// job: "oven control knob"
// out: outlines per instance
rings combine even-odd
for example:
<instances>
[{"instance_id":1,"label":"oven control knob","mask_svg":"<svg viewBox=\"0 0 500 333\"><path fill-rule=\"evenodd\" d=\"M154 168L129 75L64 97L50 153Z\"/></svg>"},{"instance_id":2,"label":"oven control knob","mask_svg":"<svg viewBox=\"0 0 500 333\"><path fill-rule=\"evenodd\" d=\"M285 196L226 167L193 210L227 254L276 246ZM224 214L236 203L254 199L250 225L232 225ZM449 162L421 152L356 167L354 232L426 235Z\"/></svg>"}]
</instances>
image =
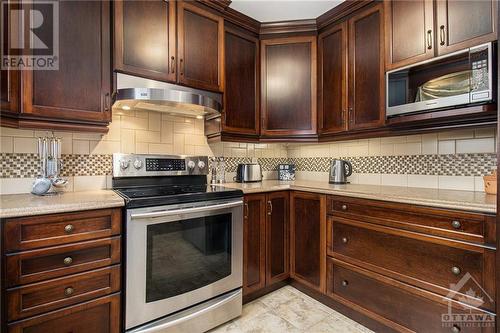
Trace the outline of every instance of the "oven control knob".
<instances>
[{"instance_id":1,"label":"oven control knob","mask_svg":"<svg viewBox=\"0 0 500 333\"><path fill-rule=\"evenodd\" d=\"M191 168L191 170L195 168L196 165L194 161L189 161L187 165L190 170Z\"/></svg>"},{"instance_id":2,"label":"oven control knob","mask_svg":"<svg viewBox=\"0 0 500 333\"><path fill-rule=\"evenodd\" d=\"M198 164L198 168L200 169L204 169L205 167L205 162L203 161L199 161Z\"/></svg>"},{"instance_id":3,"label":"oven control knob","mask_svg":"<svg viewBox=\"0 0 500 333\"><path fill-rule=\"evenodd\" d=\"M133 164L134 168L137 169L138 169L142 168L142 161L138 159L136 159Z\"/></svg>"},{"instance_id":4,"label":"oven control knob","mask_svg":"<svg viewBox=\"0 0 500 333\"><path fill-rule=\"evenodd\" d=\"M129 166L130 161L128 160L120 160L120 168L123 170L127 169Z\"/></svg>"}]
</instances>

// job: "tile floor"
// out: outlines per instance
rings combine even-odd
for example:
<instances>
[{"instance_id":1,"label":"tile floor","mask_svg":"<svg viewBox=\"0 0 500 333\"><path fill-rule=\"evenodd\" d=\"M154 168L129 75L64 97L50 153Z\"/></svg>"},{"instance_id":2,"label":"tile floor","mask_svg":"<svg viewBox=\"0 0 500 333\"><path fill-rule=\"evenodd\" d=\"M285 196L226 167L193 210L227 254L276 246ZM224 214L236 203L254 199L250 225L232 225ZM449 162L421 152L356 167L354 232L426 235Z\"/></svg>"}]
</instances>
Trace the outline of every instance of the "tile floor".
<instances>
[{"instance_id":1,"label":"tile floor","mask_svg":"<svg viewBox=\"0 0 500 333\"><path fill-rule=\"evenodd\" d=\"M210 331L210 333L304 333L370 333L372 331L357 323L290 286L286 286L249 303L243 306L243 315L232 321L222 325Z\"/></svg>"}]
</instances>

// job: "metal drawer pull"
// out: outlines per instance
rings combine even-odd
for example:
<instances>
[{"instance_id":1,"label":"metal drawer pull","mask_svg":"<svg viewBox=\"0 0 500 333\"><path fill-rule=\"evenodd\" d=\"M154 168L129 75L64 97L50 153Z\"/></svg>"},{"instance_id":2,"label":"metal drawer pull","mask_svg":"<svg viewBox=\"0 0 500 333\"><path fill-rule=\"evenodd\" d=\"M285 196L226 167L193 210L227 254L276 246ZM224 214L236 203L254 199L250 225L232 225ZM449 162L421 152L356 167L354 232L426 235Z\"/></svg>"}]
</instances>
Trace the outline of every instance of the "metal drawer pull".
<instances>
[{"instance_id":1,"label":"metal drawer pull","mask_svg":"<svg viewBox=\"0 0 500 333\"><path fill-rule=\"evenodd\" d=\"M65 265L71 265L73 263L73 259L70 257L65 257L63 261Z\"/></svg>"},{"instance_id":2,"label":"metal drawer pull","mask_svg":"<svg viewBox=\"0 0 500 333\"><path fill-rule=\"evenodd\" d=\"M348 209L347 205L345 204L344 203L341 207L342 210L345 211Z\"/></svg>"},{"instance_id":3,"label":"metal drawer pull","mask_svg":"<svg viewBox=\"0 0 500 333\"><path fill-rule=\"evenodd\" d=\"M427 33L427 47L428 49L432 49L432 30L428 30Z\"/></svg>"},{"instance_id":4,"label":"metal drawer pull","mask_svg":"<svg viewBox=\"0 0 500 333\"><path fill-rule=\"evenodd\" d=\"M453 221L452 222L452 227L456 229L460 229L461 228L461 224L460 221L456 220L455 220Z\"/></svg>"},{"instance_id":5,"label":"metal drawer pull","mask_svg":"<svg viewBox=\"0 0 500 333\"><path fill-rule=\"evenodd\" d=\"M440 27L440 45L443 46L445 45L445 27L446 26L442 25Z\"/></svg>"},{"instance_id":6,"label":"metal drawer pull","mask_svg":"<svg viewBox=\"0 0 500 333\"><path fill-rule=\"evenodd\" d=\"M244 205L244 219L248 219L249 206L248 203L245 202Z\"/></svg>"},{"instance_id":7,"label":"metal drawer pull","mask_svg":"<svg viewBox=\"0 0 500 333\"><path fill-rule=\"evenodd\" d=\"M348 238L346 237L342 237L341 241L343 242L341 243L347 244L348 242Z\"/></svg>"},{"instance_id":8,"label":"metal drawer pull","mask_svg":"<svg viewBox=\"0 0 500 333\"><path fill-rule=\"evenodd\" d=\"M268 213L268 215L272 215L273 208L272 203L269 199L268 204L269 208Z\"/></svg>"},{"instance_id":9,"label":"metal drawer pull","mask_svg":"<svg viewBox=\"0 0 500 333\"><path fill-rule=\"evenodd\" d=\"M74 230L74 226L71 224L69 224L65 226L64 229L66 233L70 233Z\"/></svg>"},{"instance_id":10,"label":"metal drawer pull","mask_svg":"<svg viewBox=\"0 0 500 333\"><path fill-rule=\"evenodd\" d=\"M68 288L65 288L64 293L66 296L71 296L74 292L74 288L70 287L66 287Z\"/></svg>"},{"instance_id":11,"label":"metal drawer pull","mask_svg":"<svg viewBox=\"0 0 500 333\"><path fill-rule=\"evenodd\" d=\"M453 325L453 328L452 326L451 330L453 333L457 333L461 332L461 330L459 326L455 325Z\"/></svg>"},{"instance_id":12,"label":"metal drawer pull","mask_svg":"<svg viewBox=\"0 0 500 333\"><path fill-rule=\"evenodd\" d=\"M461 269L459 267L455 266L451 268L451 272L455 275L457 276L461 274Z\"/></svg>"},{"instance_id":13,"label":"metal drawer pull","mask_svg":"<svg viewBox=\"0 0 500 333\"><path fill-rule=\"evenodd\" d=\"M348 286L348 284L349 284L347 280L343 280L341 284L343 284L341 285L345 287Z\"/></svg>"}]
</instances>

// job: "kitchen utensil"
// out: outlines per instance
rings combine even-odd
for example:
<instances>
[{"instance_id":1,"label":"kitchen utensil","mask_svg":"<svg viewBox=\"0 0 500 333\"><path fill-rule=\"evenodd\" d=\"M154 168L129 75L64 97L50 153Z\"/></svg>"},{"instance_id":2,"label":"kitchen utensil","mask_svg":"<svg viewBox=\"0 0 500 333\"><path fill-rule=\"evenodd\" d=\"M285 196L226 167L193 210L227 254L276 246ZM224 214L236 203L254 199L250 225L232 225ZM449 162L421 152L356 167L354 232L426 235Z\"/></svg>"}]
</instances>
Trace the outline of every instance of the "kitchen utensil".
<instances>
[{"instance_id":1,"label":"kitchen utensil","mask_svg":"<svg viewBox=\"0 0 500 333\"><path fill-rule=\"evenodd\" d=\"M51 181L47 178L42 176L38 176L35 180L33 184L31 193L37 195L44 195L50 190L51 186Z\"/></svg>"},{"instance_id":2,"label":"kitchen utensil","mask_svg":"<svg viewBox=\"0 0 500 333\"><path fill-rule=\"evenodd\" d=\"M492 174L483 177L485 189L485 192L488 194L492 194L496 195L497 193L497 172L495 169Z\"/></svg>"},{"instance_id":3,"label":"kitchen utensil","mask_svg":"<svg viewBox=\"0 0 500 333\"><path fill-rule=\"evenodd\" d=\"M238 164L237 169L237 174L234 180L241 183L246 182L258 182L262 181L262 172L260 164L254 163L251 163L247 164Z\"/></svg>"},{"instance_id":4,"label":"kitchen utensil","mask_svg":"<svg viewBox=\"0 0 500 333\"><path fill-rule=\"evenodd\" d=\"M344 184L348 183L347 179L352 173L352 164L348 161L335 159L331 161L331 164L329 178L329 183L334 184Z\"/></svg>"}]
</instances>

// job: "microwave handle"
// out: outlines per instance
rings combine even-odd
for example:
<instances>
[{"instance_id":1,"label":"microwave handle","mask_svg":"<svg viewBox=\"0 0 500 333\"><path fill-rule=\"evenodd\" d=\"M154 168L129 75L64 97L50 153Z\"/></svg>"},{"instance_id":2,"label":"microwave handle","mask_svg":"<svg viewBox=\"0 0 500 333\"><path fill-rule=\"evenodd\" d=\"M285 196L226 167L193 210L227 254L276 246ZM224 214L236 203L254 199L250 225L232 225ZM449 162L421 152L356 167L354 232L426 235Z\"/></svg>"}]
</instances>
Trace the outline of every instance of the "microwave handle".
<instances>
[{"instance_id":1,"label":"microwave handle","mask_svg":"<svg viewBox=\"0 0 500 333\"><path fill-rule=\"evenodd\" d=\"M213 205L179 209L167 210L144 213L131 214L131 219L155 218L160 217L165 217L174 215L185 214L200 212L204 212L221 209L235 207L242 205L243 201L238 201L226 203Z\"/></svg>"}]
</instances>

